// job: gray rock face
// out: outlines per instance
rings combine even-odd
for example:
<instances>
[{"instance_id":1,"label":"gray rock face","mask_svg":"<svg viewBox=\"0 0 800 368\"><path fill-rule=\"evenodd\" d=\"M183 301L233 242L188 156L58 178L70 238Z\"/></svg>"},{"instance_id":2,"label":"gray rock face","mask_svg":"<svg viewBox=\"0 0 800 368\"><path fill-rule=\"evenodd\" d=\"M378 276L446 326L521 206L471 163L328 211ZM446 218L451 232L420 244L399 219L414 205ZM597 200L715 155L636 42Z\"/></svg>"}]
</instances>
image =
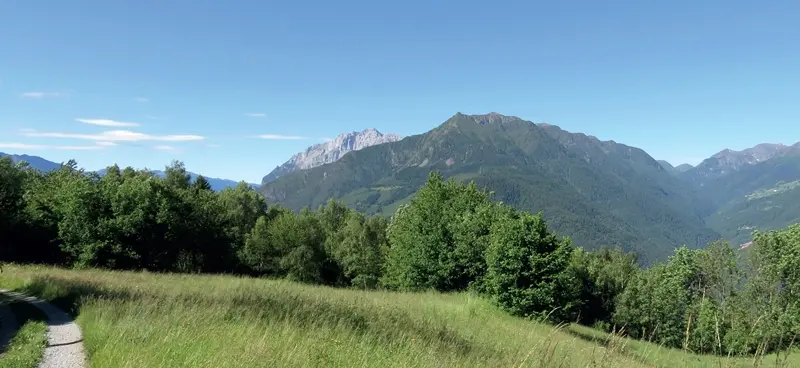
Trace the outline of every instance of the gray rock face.
<instances>
[{"instance_id":1,"label":"gray rock face","mask_svg":"<svg viewBox=\"0 0 800 368\"><path fill-rule=\"evenodd\" d=\"M401 140L403 137L390 133L384 134L373 128L357 132L344 133L332 140L324 143L314 145L310 147L305 151L294 155L286 162L276 168L262 179L262 185L276 180L281 176L295 171L308 169L337 161L348 152L360 150L367 147L379 144Z\"/></svg>"}]
</instances>

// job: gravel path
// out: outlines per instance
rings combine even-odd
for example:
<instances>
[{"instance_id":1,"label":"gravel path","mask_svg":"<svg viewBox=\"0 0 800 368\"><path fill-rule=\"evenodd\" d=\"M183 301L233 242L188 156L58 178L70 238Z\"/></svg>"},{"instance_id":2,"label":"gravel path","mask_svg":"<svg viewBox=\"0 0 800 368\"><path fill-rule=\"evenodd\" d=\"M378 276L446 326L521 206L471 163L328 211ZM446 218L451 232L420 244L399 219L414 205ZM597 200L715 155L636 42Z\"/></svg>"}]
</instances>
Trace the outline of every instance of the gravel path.
<instances>
[{"instance_id":1,"label":"gravel path","mask_svg":"<svg viewBox=\"0 0 800 368\"><path fill-rule=\"evenodd\" d=\"M0 290L0 292L10 297L27 302L37 307L47 315L48 321L48 344L45 350L43 358L37 368L82 368L86 367L86 363L83 346L81 330L67 313L52 305L37 298L6 290Z\"/></svg>"}]
</instances>

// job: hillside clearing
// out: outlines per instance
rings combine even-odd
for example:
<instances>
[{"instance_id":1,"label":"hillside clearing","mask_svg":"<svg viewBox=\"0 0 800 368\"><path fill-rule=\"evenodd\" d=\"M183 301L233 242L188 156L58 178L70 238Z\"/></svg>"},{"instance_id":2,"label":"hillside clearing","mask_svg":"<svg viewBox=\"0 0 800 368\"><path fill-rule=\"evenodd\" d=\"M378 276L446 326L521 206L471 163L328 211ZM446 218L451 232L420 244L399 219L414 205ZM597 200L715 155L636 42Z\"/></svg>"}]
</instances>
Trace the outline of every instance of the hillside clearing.
<instances>
[{"instance_id":1,"label":"hillside clearing","mask_svg":"<svg viewBox=\"0 0 800 368\"><path fill-rule=\"evenodd\" d=\"M21 290L39 296L78 314L77 321L84 331L85 345L92 367L299 367L435 367L545 367L754 366L752 359L737 360L698 356L645 343L607 336L594 330L574 326L558 328L509 316L484 300L468 294L369 292L303 285L285 281L219 276L156 274L141 272L75 271L33 266L8 266L0 278L2 287ZM598 338L603 344L586 341Z\"/></svg>"}]
</instances>

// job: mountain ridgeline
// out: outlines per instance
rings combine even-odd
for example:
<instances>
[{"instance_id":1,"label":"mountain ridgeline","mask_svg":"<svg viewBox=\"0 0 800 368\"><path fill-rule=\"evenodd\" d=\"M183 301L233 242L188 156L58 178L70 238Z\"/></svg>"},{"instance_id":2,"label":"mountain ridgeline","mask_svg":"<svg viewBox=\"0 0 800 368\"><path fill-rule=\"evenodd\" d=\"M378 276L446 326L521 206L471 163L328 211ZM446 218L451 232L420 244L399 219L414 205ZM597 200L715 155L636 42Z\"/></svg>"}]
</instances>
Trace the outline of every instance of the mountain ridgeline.
<instances>
[{"instance_id":1,"label":"mountain ridgeline","mask_svg":"<svg viewBox=\"0 0 800 368\"><path fill-rule=\"evenodd\" d=\"M640 149L580 134L569 133L553 125L537 125L516 117L497 114L469 115L458 113L436 128L424 134L411 136L398 141L375 145L345 154L337 161L317 167L285 174L274 181L266 183L259 189L269 202L280 203L293 209L307 207L316 208L330 198L340 199L348 205L365 213L390 215L401 205L409 202L414 193L424 184L430 171L439 171L444 176L459 181L474 181L491 192L493 199L533 212L542 211L550 226L561 234L570 236L577 245L592 248L617 246L637 252L645 264L664 258L677 246L701 247L721 235L705 226L703 216L712 210L710 202L706 201L690 186Z\"/></svg>"}]
</instances>

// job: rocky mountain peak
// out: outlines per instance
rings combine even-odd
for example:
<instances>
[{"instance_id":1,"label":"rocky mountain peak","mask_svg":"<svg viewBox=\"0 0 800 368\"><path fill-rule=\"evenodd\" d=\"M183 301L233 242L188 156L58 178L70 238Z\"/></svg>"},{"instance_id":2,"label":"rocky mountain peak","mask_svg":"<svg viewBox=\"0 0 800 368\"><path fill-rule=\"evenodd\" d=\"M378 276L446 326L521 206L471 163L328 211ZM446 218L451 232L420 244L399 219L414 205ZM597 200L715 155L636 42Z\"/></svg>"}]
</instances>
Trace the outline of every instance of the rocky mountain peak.
<instances>
[{"instance_id":1,"label":"rocky mountain peak","mask_svg":"<svg viewBox=\"0 0 800 368\"><path fill-rule=\"evenodd\" d=\"M379 144L401 140L404 137L391 133L384 134L373 128L369 128L359 132L355 131L341 134L335 138L326 142L311 146L304 151L294 155L286 162L275 169L269 174L262 179L262 185L275 180L279 177L288 173L298 170L304 170L330 163L335 162L347 153L353 151L357 151L367 147Z\"/></svg>"},{"instance_id":2,"label":"rocky mountain peak","mask_svg":"<svg viewBox=\"0 0 800 368\"><path fill-rule=\"evenodd\" d=\"M350 151L359 150L373 145L400 140L402 137L392 133L384 134L373 128L369 128L359 132L355 132L344 133L327 142L309 147L304 153L311 153L314 157L328 153L345 153ZM316 166L311 162L307 162L309 157L303 157L302 153L294 156L300 159L298 169L305 169Z\"/></svg>"}]
</instances>

